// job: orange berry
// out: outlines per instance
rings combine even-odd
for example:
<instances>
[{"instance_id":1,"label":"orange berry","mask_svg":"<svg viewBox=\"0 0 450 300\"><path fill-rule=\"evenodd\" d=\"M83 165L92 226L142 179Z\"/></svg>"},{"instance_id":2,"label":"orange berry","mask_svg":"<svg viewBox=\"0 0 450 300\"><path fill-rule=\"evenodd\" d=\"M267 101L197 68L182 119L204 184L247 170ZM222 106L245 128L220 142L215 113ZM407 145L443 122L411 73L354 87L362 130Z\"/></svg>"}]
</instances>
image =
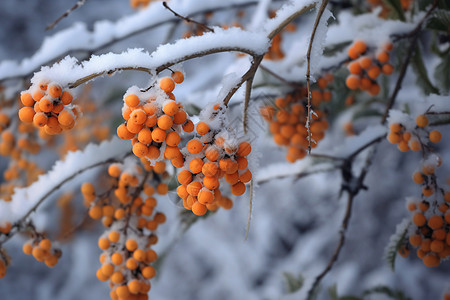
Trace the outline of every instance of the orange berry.
<instances>
[{"instance_id":1,"label":"orange berry","mask_svg":"<svg viewBox=\"0 0 450 300\"><path fill-rule=\"evenodd\" d=\"M166 137L166 144L169 146L175 147L176 146L180 143L181 139L180 135L177 132L173 131L171 132L169 132Z\"/></svg>"},{"instance_id":2,"label":"orange berry","mask_svg":"<svg viewBox=\"0 0 450 300\"><path fill-rule=\"evenodd\" d=\"M27 106L20 108L18 115L20 120L25 123L32 123L35 114L35 110L31 107Z\"/></svg>"},{"instance_id":3,"label":"orange berry","mask_svg":"<svg viewBox=\"0 0 450 300\"><path fill-rule=\"evenodd\" d=\"M166 92L167 93L169 93L173 91L175 87L175 83L173 79L169 77L163 77L165 78L161 78L160 83L160 88Z\"/></svg>"},{"instance_id":4,"label":"orange berry","mask_svg":"<svg viewBox=\"0 0 450 300\"><path fill-rule=\"evenodd\" d=\"M68 91L63 91L60 99L63 105L67 105L69 104L73 101L73 97L72 94Z\"/></svg>"},{"instance_id":5,"label":"orange berry","mask_svg":"<svg viewBox=\"0 0 450 300\"><path fill-rule=\"evenodd\" d=\"M184 77L183 73L179 71L176 71L171 74L172 79L176 82L175 83L179 84L183 82L184 81Z\"/></svg>"},{"instance_id":6,"label":"orange berry","mask_svg":"<svg viewBox=\"0 0 450 300\"><path fill-rule=\"evenodd\" d=\"M135 110L131 112L129 118L128 123L131 122L136 125L140 125L144 124L147 120L147 115L144 110L140 109L135 109Z\"/></svg>"},{"instance_id":7,"label":"orange berry","mask_svg":"<svg viewBox=\"0 0 450 300\"><path fill-rule=\"evenodd\" d=\"M436 253L439 253L443 251L444 249L445 244L444 243L442 240L433 240L430 245L430 250Z\"/></svg>"},{"instance_id":8,"label":"orange berry","mask_svg":"<svg viewBox=\"0 0 450 300\"><path fill-rule=\"evenodd\" d=\"M393 47L393 43L391 42L386 42L383 46L382 48L386 51L392 51L394 46Z\"/></svg>"},{"instance_id":9,"label":"orange berry","mask_svg":"<svg viewBox=\"0 0 450 300\"><path fill-rule=\"evenodd\" d=\"M119 271L117 271L112 274L111 278L110 278L113 283L118 284L122 283L124 280L123 274Z\"/></svg>"},{"instance_id":10,"label":"orange berry","mask_svg":"<svg viewBox=\"0 0 450 300\"><path fill-rule=\"evenodd\" d=\"M245 183L249 182L252 178L252 174L249 169L248 171L247 169L247 171L243 173L239 176L239 180L244 183Z\"/></svg>"},{"instance_id":11,"label":"orange berry","mask_svg":"<svg viewBox=\"0 0 450 300\"><path fill-rule=\"evenodd\" d=\"M442 217L437 215L434 215L430 217L428 221L428 226L432 229L437 229L442 228L442 227L444 224L443 218Z\"/></svg>"},{"instance_id":12,"label":"orange berry","mask_svg":"<svg viewBox=\"0 0 450 300\"><path fill-rule=\"evenodd\" d=\"M348 55L352 60L353 58L353 60L358 58L359 56L359 54L354 47L350 47L348 50Z\"/></svg>"},{"instance_id":13,"label":"orange berry","mask_svg":"<svg viewBox=\"0 0 450 300\"><path fill-rule=\"evenodd\" d=\"M163 130L167 130L171 128L173 124L173 121L171 117L167 115L161 115L163 116L159 117L157 121L158 127L162 129Z\"/></svg>"},{"instance_id":14,"label":"orange berry","mask_svg":"<svg viewBox=\"0 0 450 300\"><path fill-rule=\"evenodd\" d=\"M64 107L65 106L61 103L58 103L54 105L53 106L52 112L56 114L58 114L63 111Z\"/></svg>"},{"instance_id":15,"label":"orange berry","mask_svg":"<svg viewBox=\"0 0 450 300\"><path fill-rule=\"evenodd\" d=\"M423 263L428 267L435 267L439 266L440 262L440 259L436 254L430 253L423 258Z\"/></svg>"},{"instance_id":16,"label":"orange berry","mask_svg":"<svg viewBox=\"0 0 450 300\"><path fill-rule=\"evenodd\" d=\"M212 192L206 189L201 189L198 195L198 202L204 205L209 204L207 203L212 203L214 200L214 196Z\"/></svg>"},{"instance_id":17,"label":"orange berry","mask_svg":"<svg viewBox=\"0 0 450 300\"><path fill-rule=\"evenodd\" d=\"M194 196L198 196L198 194L201 188L202 188L202 184L200 182L196 181L197 182L192 182L187 185L186 189L189 194L189 195Z\"/></svg>"},{"instance_id":18,"label":"orange berry","mask_svg":"<svg viewBox=\"0 0 450 300\"><path fill-rule=\"evenodd\" d=\"M58 122L62 125L64 126L68 126L74 122L74 117L72 113L67 110L63 110L58 116Z\"/></svg>"},{"instance_id":19,"label":"orange berry","mask_svg":"<svg viewBox=\"0 0 450 300\"><path fill-rule=\"evenodd\" d=\"M173 120L174 124L178 125L182 124L186 121L187 117L186 111L180 110L173 116Z\"/></svg>"},{"instance_id":20,"label":"orange berry","mask_svg":"<svg viewBox=\"0 0 450 300\"><path fill-rule=\"evenodd\" d=\"M399 134L392 132L390 132L387 138L389 142L393 144L397 144L401 142L399 141L402 141L402 139Z\"/></svg>"},{"instance_id":21,"label":"orange berry","mask_svg":"<svg viewBox=\"0 0 450 300\"><path fill-rule=\"evenodd\" d=\"M118 126L117 130L117 134L120 139L129 140L127 139L132 139L135 135L135 133L130 132L125 124L122 124Z\"/></svg>"},{"instance_id":22,"label":"orange berry","mask_svg":"<svg viewBox=\"0 0 450 300\"><path fill-rule=\"evenodd\" d=\"M214 190L218 188L219 186L219 181L217 177L213 176L205 176L203 180L203 184L206 188L210 190Z\"/></svg>"},{"instance_id":23,"label":"orange berry","mask_svg":"<svg viewBox=\"0 0 450 300\"><path fill-rule=\"evenodd\" d=\"M187 120L185 124L182 127L184 131L189 133L193 131L194 129L194 125L192 121L191 120Z\"/></svg>"},{"instance_id":24,"label":"orange berry","mask_svg":"<svg viewBox=\"0 0 450 300\"><path fill-rule=\"evenodd\" d=\"M138 157L143 157L147 155L148 153L148 147L145 145L139 142L136 142L133 146L132 150L134 154Z\"/></svg>"},{"instance_id":25,"label":"orange berry","mask_svg":"<svg viewBox=\"0 0 450 300\"><path fill-rule=\"evenodd\" d=\"M38 112L40 113L36 113L33 118L33 124L37 127L42 127L46 125L47 125L48 119L48 117L44 114L46 113Z\"/></svg>"},{"instance_id":26,"label":"orange berry","mask_svg":"<svg viewBox=\"0 0 450 300\"><path fill-rule=\"evenodd\" d=\"M156 275L156 271L155 271L154 267L150 266L146 266L148 267L143 268L141 272L143 277L147 279L151 279L152 278Z\"/></svg>"},{"instance_id":27,"label":"orange berry","mask_svg":"<svg viewBox=\"0 0 450 300\"><path fill-rule=\"evenodd\" d=\"M189 163L189 169L190 169L192 173L196 174L201 172L202 170L203 164L204 164L203 160L199 158L194 158L196 159L192 159Z\"/></svg>"},{"instance_id":28,"label":"orange berry","mask_svg":"<svg viewBox=\"0 0 450 300\"><path fill-rule=\"evenodd\" d=\"M111 242L116 243L119 241L120 237L120 233L116 231L112 231L108 234L108 238Z\"/></svg>"},{"instance_id":29,"label":"orange berry","mask_svg":"<svg viewBox=\"0 0 450 300\"><path fill-rule=\"evenodd\" d=\"M198 202L194 202L192 206L192 211L195 215L200 216L204 215L207 211L207 209L205 205L197 201Z\"/></svg>"},{"instance_id":30,"label":"orange berry","mask_svg":"<svg viewBox=\"0 0 450 300\"><path fill-rule=\"evenodd\" d=\"M177 194L180 198L185 199L189 196L189 192L188 194L186 187L182 185L180 185L179 187L178 185L176 192L177 190Z\"/></svg>"},{"instance_id":31,"label":"orange berry","mask_svg":"<svg viewBox=\"0 0 450 300\"><path fill-rule=\"evenodd\" d=\"M164 105L163 110L164 113L169 116L173 116L179 111L179 107L178 104L173 101L171 101Z\"/></svg>"},{"instance_id":32,"label":"orange berry","mask_svg":"<svg viewBox=\"0 0 450 300\"><path fill-rule=\"evenodd\" d=\"M190 184L188 183L192 182L192 173L190 171L186 170L182 170L177 176L177 179L180 184L185 185Z\"/></svg>"},{"instance_id":33,"label":"orange berry","mask_svg":"<svg viewBox=\"0 0 450 300\"><path fill-rule=\"evenodd\" d=\"M45 95L44 92L43 92L40 90L36 91L35 91L32 96L32 98L36 101L40 101L43 96Z\"/></svg>"},{"instance_id":34,"label":"orange berry","mask_svg":"<svg viewBox=\"0 0 450 300\"><path fill-rule=\"evenodd\" d=\"M360 40L356 40L353 44L352 46L358 54L362 54L363 53L367 50L367 46L366 43Z\"/></svg>"},{"instance_id":35,"label":"orange berry","mask_svg":"<svg viewBox=\"0 0 450 300\"><path fill-rule=\"evenodd\" d=\"M362 70L360 63L358 61L354 61L350 63L349 62L348 68L351 74L353 74L357 75L361 74Z\"/></svg>"},{"instance_id":36,"label":"orange berry","mask_svg":"<svg viewBox=\"0 0 450 300\"><path fill-rule=\"evenodd\" d=\"M203 148L203 144L198 140L193 139L188 142L186 146L189 153L193 154L197 154L201 152Z\"/></svg>"},{"instance_id":37,"label":"orange berry","mask_svg":"<svg viewBox=\"0 0 450 300\"><path fill-rule=\"evenodd\" d=\"M246 188L244 184L245 183L239 182L231 186L231 191L233 195L237 196L241 196L245 192Z\"/></svg>"},{"instance_id":38,"label":"orange berry","mask_svg":"<svg viewBox=\"0 0 450 300\"><path fill-rule=\"evenodd\" d=\"M380 75L381 71L381 70L378 66L374 65L375 66L370 67L367 72L369 77L373 79L375 79Z\"/></svg>"},{"instance_id":39,"label":"orange berry","mask_svg":"<svg viewBox=\"0 0 450 300\"><path fill-rule=\"evenodd\" d=\"M418 115L416 118L416 122L417 126L423 128L428 125L428 118L424 115Z\"/></svg>"},{"instance_id":40,"label":"orange berry","mask_svg":"<svg viewBox=\"0 0 450 300\"><path fill-rule=\"evenodd\" d=\"M442 135L440 131L436 130L432 130L429 134L429 139L432 143L436 143L440 142L440 141L442 137Z\"/></svg>"},{"instance_id":41,"label":"orange berry","mask_svg":"<svg viewBox=\"0 0 450 300\"><path fill-rule=\"evenodd\" d=\"M34 106L35 101L33 99L30 93L26 92L28 93L22 93L20 99L21 97L21 101L24 106Z\"/></svg>"},{"instance_id":42,"label":"orange berry","mask_svg":"<svg viewBox=\"0 0 450 300\"><path fill-rule=\"evenodd\" d=\"M204 135L209 132L209 125L204 122L199 122L197 125L197 133L200 135Z\"/></svg>"},{"instance_id":43,"label":"orange berry","mask_svg":"<svg viewBox=\"0 0 450 300\"><path fill-rule=\"evenodd\" d=\"M152 132L152 138L155 142L160 143L164 142L166 138L166 131L160 128L154 128Z\"/></svg>"},{"instance_id":44,"label":"orange berry","mask_svg":"<svg viewBox=\"0 0 450 300\"><path fill-rule=\"evenodd\" d=\"M166 195L168 192L168 185L163 183L161 183L157 185L156 190L158 194L162 195Z\"/></svg>"},{"instance_id":45,"label":"orange berry","mask_svg":"<svg viewBox=\"0 0 450 300\"><path fill-rule=\"evenodd\" d=\"M394 67L390 64L386 64L384 65L383 65L381 70L383 74L387 75L391 75L394 71Z\"/></svg>"},{"instance_id":46,"label":"orange berry","mask_svg":"<svg viewBox=\"0 0 450 300\"><path fill-rule=\"evenodd\" d=\"M409 146L412 151L419 151L421 149L421 145L419 141L420 140L414 139L413 139L409 141Z\"/></svg>"},{"instance_id":47,"label":"orange berry","mask_svg":"<svg viewBox=\"0 0 450 300\"><path fill-rule=\"evenodd\" d=\"M421 245L422 239L420 235L418 234L414 234L409 237L409 241L412 246L417 247L420 245Z\"/></svg>"},{"instance_id":48,"label":"orange berry","mask_svg":"<svg viewBox=\"0 0 450 300\"><path fill-rule=\"evenodd\" d=\"M89 209L89 215L92 219L96 220L100 219L103 215L103 212L101 207L97 205L93 206Z\"/></svg>"},{"instance_id":49,"label":"orange berry","mask_svg":"<svg viewBox=\"0 0 450 300\"><path fill-rule=\"evenodd\" d=\"M431 187L427 186L426 186L422 188L422 194L426 197L431 197L429 196L433 195L434 191Z\"/></svg>"},{"instance_id":50,"label":"orange berry","mask_svg":"<svg viewBox=\"0 0 450 300\"><path fill-rule=\"evenodd\" d=\"M25 243L23 246L22 251L23 249L24 254L29 255L32 253L33 247L30 243Z\"/></svg>"},{"instance_id":51,"label":"orange berry","mask_svg":"<svg viewBox=\"0 0 450 300\"><path fill-rule=\"evenodd\" d=\"M218 157L219 159L219 154L218 150L213 147L209 146L205 151L205 155L208 160L213 161L217 161Z\"/></svg>"},{"instance_id":52,"label":"orange berry","mask_svg":"<svg viewBox=\"0 0 450 300\"><path fill-rule=\"evenodd\" d=\"M130 239L126 241L125 246L127 249L127 250L132 252L136 250L138 246L137 241L133 239Z\"/></svg>"},{"instance_id":53,"label":"orange berry","mask_svg":"<svg viewBox=\"0 0 450 300\"><path fill-rule=\"evenodd\" d=\"M219 168L218 167L216 163L210 162L206 162L208 163L203 164L202 169L202 173L206 176L214 176L217 172Z\"/></svg>"},{"instance_id":54,"label":"orange berry","mask_svg":"<svg viewBox=\"0 0 450 300\"><path fill-rule=\"evenodd\" d=\"M388 62L390 57L388 53L384 51L377 53L377 59L380 63L384 63L383 64Z\"/></svg>"},{"instance_id":55,"label":"orange berry","mask_svg":"<svg viewBox=\"0 0 450 300\"><path fill-rule=\"evenodd\" d=\"M48 93L51 97L55 98L59 98L62 94L62 88L57 84L50 84L48 87Z\"/></svg>"},{"instance_id":56,"label":"orange berry","mask_svg":"<svg viewBox=\"0 0 450 300\"><path fill-rule=\"evenodd\" d=\"M51 249L52 244L50 240L48 239L44 239L40 241L39 246L42 249L48 251Z\"/></svg>"},{"instance_id":57,"label":"orange berry","mask_svg":"<svg viewBox=\"0 0 450 300\"><path fill-rule=\"evenodd\" d=\"M358 89L360 85L361 80L360 79L360 78L354 75L351 75L347 77L346 82L347 87L352 90Z\"/></svg>"},{"instance_id":58,"label":"orange berry","mask_svg":"<svg viewBox=\"0 0 450 300\"><path fill-rule=\"evenodd\" d=\"M419 227L424 226L426 224L426 220L425 216L421 213L415 213L413 216L413 220L414 224L418 226Z\"/></svg>"},{"instance_id":59,"label":"orange berry","mask_svg":"<svg viewBox=\"0 0 450 300\"><path fill-rule=\"evenodd\" d=\"M231 185L233 185L237 183L238 181L239 183L239 173L237 172L230 174L225 174L224 179L225 177L226 182Z\"/></svg>"},{"instance_id":60,"label":"orange berry","mask_svg":"<svg viewBox=\"0 0 450 300\"><path fill-rule=\"evenodd\" d=\"M129 94L124 98L125 104L129 107L135 107L139 105L140 101L138 96L134 94Z\"/></svg>"},{"instance_id":61,"label":"orange berry","mask_svg":"<svg viewBox=\"0 0 450 300\"><path fill-rule=\"evenodd\" d=\"M134 258L130 257L131 258L128 258L125 265L126 265L126 268L130 269L128 270L133 270L137 269L139 264L138 263Z\"/></svg>"},{"instance_id":62,"label":"orange berry","mask_svg":"<svg viewBox=\"0 0 450 300\"><path fill-rule=\"evenodd\" d=\"M401 131L402 127L401 124L397 123L394 123L390 125L390 131L392 132L399 133L397 132Z\"/></svg>"},{"instance_id":63,"label":"orange berry","mask_svg":"<svg viewBox=\"0 0 450 300\"><path fill-rule=\"evenodd\" d=\"M425 180L421 172L417 171L418 172L413 173L413 177L412 177L414 182L417 184L422 184Z\"/></svg>"},{"instance_id":64,"label":"orange berry","mask_svg":"<svg viewBox=\"0 0 450 300\"><path fill-rule=\"evenodd\" d=\"M361 57L358 61L358 62L361 67L361 68L366 70L369 69L369 68L372 64L372 60L368 57L366 56Z\"/></svg>"},{"instance_id":65,"label":"orange berry","mask_svg":"<svg viewBox=\"0 0 450 300\"><path fill-rule=\"evenodd\" d=\"M243 157L248 156L251 152L251 147L250 143L246 142L242 142L241 144L240 142L238 149L236 153L237 155Z\"/></svg>"}]
</instances>

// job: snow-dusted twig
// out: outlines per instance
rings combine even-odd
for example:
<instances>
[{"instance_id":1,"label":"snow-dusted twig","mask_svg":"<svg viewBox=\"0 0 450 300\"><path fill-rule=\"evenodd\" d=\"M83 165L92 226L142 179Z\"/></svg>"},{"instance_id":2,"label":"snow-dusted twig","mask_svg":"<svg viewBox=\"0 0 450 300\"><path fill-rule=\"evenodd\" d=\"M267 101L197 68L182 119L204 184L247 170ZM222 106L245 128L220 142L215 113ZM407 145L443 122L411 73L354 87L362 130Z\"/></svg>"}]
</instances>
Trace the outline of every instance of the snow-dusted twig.
<instances>
[{"instance_id":1,"label":"snow-dusted twig","mask_svg":"<svg viewBox=\"0 0 450 300\"><path fill-rule=\"evenodd\" d=\"M261 64L260 67L260 69L267 73L276 78L285 84L290 86L294 88L299 88L300 84L295 82L289 81L274 72L265 66Z\"/></svg>"},{"instance_id":2,"label":"snow-dusted twig","mask_svg":"<svg viewBox=\"0 0 450 300\"><path fill-rule=\"evenodd\" d=\"M299 172L298 173L294 173L278 174L274 176L264 178L257 181L257 184L264 184L273 180L278 179L282 179L286 178L293 177L297 180L313 175L317 174L330 172L335 171L339 169L339 166L333 166L331 167L318 169Z\"/></svg>"},{"instance_id":3,"label":"snow-dusted twig","mask_svg":"<svg viewBox=\"0 0 450 300\"><path fill-rule=\"evenodd\" d=\"M307 63L306 77L307 99L307 114L306 125L308 136L307 141L308 139L308 153L311 154L311 146L312 136L310 128L311 122L311 102L310 83L311 61L311 56L312 48L317 29L319 25L322 16L328 3L328 0L322 0L322 2L317 15L311 35L309 43L308 50L306 55Z\"/></svg>"},{"instance_id":4,"label":"snow-dusted twig","mask_svg":"<svg viewBox=\"0 0 450 300\"><path fill-rule=\"evenodd\" d=\"M181 15L176 12L171 8L169 6L166 1L163 1L163 6L170 11L177 17L183 20L188 23L193 23L203 28L207 31L212 32L215 30L202 23L196 21L192 19Z\"/></svg>"},{"instance_id":5,"label":"snow-dusted twig","mask_svg":"<svg viewBox=\"0 0 450 300\"><path fill-rule=\"evenodd\" d=\"M73 7L69 9L62 15L51 24L46 27L46 30L49 30L54 28L62 19L66 17L75 10L79 8L85 4L87 0L78 0Z\"/></svg>"},{"instance_id":6,"label":"snow-dusted twig","mask_svg":"<svg viewBox=\"0 0 450 300\"><path fill-rule=\"evenodd\" d=\"M415 29L408 34L413 37L410 44L404 61L400 70L398 78L393 92L389 100L382 118L382 124L385 124L390 110L393 106L395 102L398 92L399 92L408 67L412 56L417 45L417 41L423 25L430 15L433 10L437 7L438 2L439 1L435 0L430 8L422 19L417 25Z\"/></svg>"}]
</instances>

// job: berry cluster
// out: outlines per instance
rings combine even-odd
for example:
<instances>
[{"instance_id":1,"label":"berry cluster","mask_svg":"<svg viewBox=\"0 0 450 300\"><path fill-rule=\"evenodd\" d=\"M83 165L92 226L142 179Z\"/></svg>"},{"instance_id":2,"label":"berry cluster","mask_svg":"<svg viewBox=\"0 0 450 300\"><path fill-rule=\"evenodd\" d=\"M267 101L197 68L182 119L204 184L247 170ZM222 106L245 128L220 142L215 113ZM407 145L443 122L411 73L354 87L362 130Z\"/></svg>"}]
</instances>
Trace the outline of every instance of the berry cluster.
<instances>
[{"instance_id":1,"label":"berry cluster","mask_svg":"<svg viewBox=\"0 0 450 300\"><path fill-rule=\"evenodd\" d=\"M428 117L423 114L416 116L415 124L407 115L400 116L403 120L399 122L391 120L389 124L389 133L387 137L388 141L393 144L397 144L399 151L406 152L410 150L415 151L425 150L427 147L428 141L432 143L437 143L441 140L442 136L441 132L437 130L429 130L426 128L428 124Z\"/></svg>"},{"instance_id":2,"label":"berry cluster","mask_svg":"<svg viewBox=\"0 0 450 300\"><path fill-rule=\"evenodd\" d=\"M48 267L54 267L58 263L58 259L60 258L62 253L60 249L55 247L49 239L39 237L27 242L23 246L23 252L27 255L32 255L36 260L40 262L44 262Z\"/></svg>"},{"instance_id":3,"label":"berry cluster","mask_svg":"<svg viewBox=\"0 0 450 300\"><path fill-rule=\"evenodd\" d=\"M38 86L34 85L30 87L30 89L21 93L21 101L24 106L19 111L19 119L25 123L32 123L37 127L43 127L46 133L50 135L60 134L64 130L72 129L75 125L75 123L79 116L80 112L76 106L71 105L73 100L73 96L69 90L63 90L59 84L53 82L49 83L41 82Z\"/></svg>"},{"instance_id":4,"label":"berry cluster","mask_svg":"<svg viewBox=\"0 0 450 300\"><path fill-rule=\"evenodd\" d=\"M183 82L185 76L179 71L172 72L172 78L168 77L161 78L159 82L160 89L154 88L147 92L141 92L137 90L133 93L129 92L124 96L123 116L126 121L117 128L117 135L122 139L127 139L131 140L133 147L133 153L138 157L147 159L153 162L157 161L161 161L165 158L170 159L172 163L175 167L181 167L184 162L179 146L181 139L180 135L181 131L190 132L194 131L194 125L184 110L181 104L175 102L175 97L172 92L175 88L175 84Z\"/></svg>"},{"instance_id":5,"label":"berry cluster","mask_svg":"<svg viewBox=\"0 0 450 300\"><path fill-rule=\"evenodd\" d=\"M210 129L209 125L204 122L198 122L196 129L199 136L195 137L188 141L186 147L183 151L186 155L186 161L182 170L178 173L177 177L178 181L181 185L177 188L177 193L183 200L183 206L197 215L203 215L209 210L214 211L220 206L224 208L231 208L232 203L229 198L221 196L219 179L223 178L229 184L233 195L239 196L245 193L246 188L245 183L248 183L252 178L252 174L248 168L248 162L246 157L251 153L251 144L245 141L238 143L235 138L228 133L218 133ZM215 111L221 108L215 105Z\"/></svg>"},{"instance_id":6,"label":"berry cluster","mask_svg":"<svg viewBox=\"0 0 450 300\"><path fill-rule=\"evenodd\" d=\"M290 162L294 162L305 157L307 152L308 144L308 131L305 126L306 122L306 117L305 108L307 103L306 94L306 90L302 89L301 91L289 94L285 98L280 97L276 99L273 105L268 105L261 108L260 112L263 117L269 124L269 130L276 144L288 148L286 159ZM310 127L312 138L311 147L316 147L318 142L324 138L326 129L328 128L328 123L324 118L325 114L317 108L324 99L324 94L329 94L316 89L312 98L312 107L315 113L312 116L312 121ZM325 78L321 78L319 88L324 90L328 82Z\"/></svg>"},{"instance_id":7,"label":"berry cluster","mask_svg":"<svg viewBox=\"0 0 450 300\"><path fill-rule=\"evenodd\" d=\"M378 95L380 91L380 87L376 80L378 76L382 73L386 75L390 75L393 73L394 69L392 65L388 63L390 57L389 53L393 48L393 44L389 42L376 52L376 55L370 54L367 45L364 41L358 40L351 45L348 51L348 56L352 61L348 63L348 69L350 73L346 80L346 84L349 89L354 90L360 89L367 92L372 96Z\"/></svg>"},{"instance_id":8,"label":"berry cluster","mask_svg":"<svg viewBox=\"0 0 450 300\"><path fill-rule=\"evenodd\" d=\"M157 162L154 166L150 166L147 160L143 159L145 171L138 164L138 160L130 157L125 159L123 163L113 163L108 168L108 174L113 181L111 189L103 194L97 194L93 185L85 182L80 188L85 200L85 205L89 207L89 216L96 220L102 219L103 225L109 228L98 241L99 248L103 250L100 260L102 266L97 272L98 279L102 281L110 281L112 299L120 299L130 296L140 297L145 300L150 287L149 279L155 277L155 270L150 264L157 259L156 252L150 247L157 243L158 239L154 232L160 224L165 223L166 218L163 213L154 211L158 201L152 196L156 193L163 195L168 193L168 185L160 181L167 175L164 162Z\"/></svg>"}]
</instances>

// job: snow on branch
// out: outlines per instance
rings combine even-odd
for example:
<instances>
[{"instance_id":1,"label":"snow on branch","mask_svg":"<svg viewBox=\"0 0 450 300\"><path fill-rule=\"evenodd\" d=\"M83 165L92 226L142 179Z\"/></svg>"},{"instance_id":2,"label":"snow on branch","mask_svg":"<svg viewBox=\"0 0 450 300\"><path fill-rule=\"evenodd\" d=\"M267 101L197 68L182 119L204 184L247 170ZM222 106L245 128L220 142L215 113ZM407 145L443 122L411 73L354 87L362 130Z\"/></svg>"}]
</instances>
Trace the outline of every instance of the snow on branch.
<instances>
[{"instance_id":1,"label":"snow on branch","mask_svg":"<svg viewBox=\"0 0 450 300\"><path fill-rule=\"evenodd\" d=\"M15 189L11 202L0 201L0 219L4 222L8 222L13 223L21 219L27 218L37 207L43 201L62 185L84 171L103 165L118 158L122 158L129 150L129 144L117 138L113 138L112 140L103 142L99 145L89 144L83 151L69 152L64 161L57 161L51 170L45 174L40 176L38 180L28 187Z\"/></svg>"},{"instance_id":2,"label":"snow on branch","mask_svg":"<svg viewBox=\"0 0 450 300\"><path fill-rule=\"evenodd\" d=\"M124 39L166 23L179 21L179 19L157 2L147 8L132 15L121 18L116 23L106 20L97 21L93 26L93 30L91 32L84 23L75 23L70 27L44 39L44 41L40 48L34 55L19 62L10 60L4 61L0 64L0 81L11 78L26 76L30 74L41 66L49 63L72 52L83 51L93 52L98 50L120 40ZM180 14L188 16L196 15L210 11L214 11L236 6L237 7L257 4L259 1L251 0L229 0L225 1L203 0L193 0L189 1L172 1L171 4Z\"/></svg>"},{"instance_id":3,"label":"snow on branch","mask_svg":"<svg viewBox=\"0 0 450 300\"><path fill-rule=\"evenodd\" d=\"M60 62L56 63L51 67L44 67L32 78L32 83L37 83L42 80L52 80L57 82L64 86L70 84L74 87L96 77L109 73L126 69L135 69L152 73L158 73L170 66L190 59L214 53L234 51L246 53L253 56L262 54L266 52L269 46L269 40L264 34L245 31L235 27L225 30L221 28L215 27L214 32L208 32L203 35L179 40L172 44L161 45L154 52L150 54L142 49L130 49L120 54L110 53L98 56L92 56L90 60L79 63L77 59L68 56ZM80 82L76 82L82 78L86 78Z\"/></svg>"}]
</instances>

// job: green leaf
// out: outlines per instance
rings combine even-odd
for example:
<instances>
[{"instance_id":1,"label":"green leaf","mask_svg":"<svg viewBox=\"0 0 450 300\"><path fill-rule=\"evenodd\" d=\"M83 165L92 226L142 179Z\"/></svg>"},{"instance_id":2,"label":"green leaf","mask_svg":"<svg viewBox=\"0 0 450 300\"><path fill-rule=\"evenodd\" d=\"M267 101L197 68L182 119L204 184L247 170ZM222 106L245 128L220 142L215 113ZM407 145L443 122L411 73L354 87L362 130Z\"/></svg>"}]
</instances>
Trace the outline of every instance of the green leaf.
<instances>
[{"instance_id":1,"label":"green leaf","mask_svg":"<svg viewBox=\"0 0 450 300\"><path fill-rule=\"evenodd\" d=\"M395 13L395 16L396 18L402 20L400 21L404 21L406 20L403 12L402 6L400 0L383 0L383 2L391 7Z\"/></svg>"},{"instance_id":2,"label":"green leaf","mask_svg":"<svg viewBox=\"0 0 450 300\"><path fill-rule=\"evenodd\" d=\"M441 9L439 9L434 12L432 16L428 21L426 27L429 29L441 31L446 33L450 33L450 11L445 10Z\"/></svg>"},{"instance_id":3,"label":"green leaf","mask_svg":"<svg viewBox=\"0 0 450 300\"><path fill-rule=\"evenodd\" d=\"M417 80L416 82L422 89L425 94L428 95L432 93L435 94L439 94L439 90L432 84L428 76L427 70L424 64L420 49L417 45L414 54L412 58L412 65L414 69L417 76Z\"/></svg>"},{"instance_id":4,"label":"green leaf","mask_svg":"<svg viewBox=\"0 0 450 300\"><path fill-rule=\"evenodd\" d=\"M408 219L404 219L401 223L398 224L396 228L396 232L391 236L390 241L386 248L385 253L385 258L388 263L393 271L395 270L395 261L397 254L397 252L400 248L405 242L406 237L408 229L410 222Z\"/></svg>"},{"instance_id":5,"label":"green leaf","mask_svg":"<svg viewBox=\"0 0 450 300\"><path fill-rule=\"evenodd\" d=\"M333 44L330 46L325 47L323 53L324 56L333 56L335 53L340 52L341 52L353 42L351 41L345 41L347 42L336 43L338 44Z\"/></svg>"},{"instance_id":6,"label":"green leaf","mask_svg":"<svg viewBox=\"0 0 450 300\"><path fill-rule=\"evenodd\" d=\"M288 272L284 272L283 275L285 277L287 286L288 293L293 293L301 289L304 283L304 278L301 274L297 276L293 275L293 274Z\"/></svg>"},{"instance_id":7,"label":"green leaf","mask_svg":"<svg viewBox=\"0 0 450 300\"><path fill-rule=\"evenodd\" d=\"M434 73L434 77L438 85L444 93L448 95L450 90L450 51L447 51L447 55L443 55L442 62L436 66Z\"/></svg>"},{"instance_id":8,"label":"green leaf","mask_svg":"<svg viewBox=\"0 0 450 300\"><path fill-rule=\"evenodd\" d=\"M383 294L393 299L398 300L412 300L412 299L408 297L402 292L398 290L394 290L386 286L378 286L367 290L363 293L363 297L372 294Z\"/></svg>"},{"instance_id":9,"label":"green leaf","mask_svg":"<svg viewBox=\"0 0 450 300\"><path fill-rule=\"evenodd\" d=\"M338 294L337 291L337 286L338 285L334 284L328 288L328 293L331 299L332 300L339 300Z\"/></svg>"}]
</instances>

